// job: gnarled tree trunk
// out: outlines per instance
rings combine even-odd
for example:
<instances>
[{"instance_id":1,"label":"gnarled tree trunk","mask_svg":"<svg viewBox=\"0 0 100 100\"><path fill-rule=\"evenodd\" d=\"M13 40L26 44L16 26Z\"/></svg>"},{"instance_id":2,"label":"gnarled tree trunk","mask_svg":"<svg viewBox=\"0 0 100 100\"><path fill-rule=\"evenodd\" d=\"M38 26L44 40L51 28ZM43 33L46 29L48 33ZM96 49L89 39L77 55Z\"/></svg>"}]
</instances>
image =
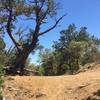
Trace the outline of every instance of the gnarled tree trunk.
<instances>
[{"instance_id":1,"label":"gnarled tree trunk","mask_svg":"<svg viewBox=\"0 0 100 100\"><path fill-rule=\"evenodd\" d=\"M24 49L19 51L21 52L18 52L17 56L16 54L16 58L15 61L13 65L10 69L10 72L14 74L18 73L17 72L18 70L21 75L22 75L25 67L26 61L29 55L34 49L36 46L36 42L34 45L30 45L30 49L29 47L27 48L22 48Z\"/></svg>"},{"instance_id":2,"label":"gnarled tree trunk","mask_svg":"<svg viewBox=\"0 0 100 100\"><path fill-rule=\"evenodd\" d=\"M27 51L25 52L23 52L16 57L16 61L15 62L13 70L14 68L14 70L12 71L17 72L18 69L22 75L23 73L23 69L24 71L26 61L30 53Z\"/></svg>"},{"instance_id":3,"label":"gnarled tree trunk","mask_svg":"<svg viewBox=\"0 0 100 100\"><path fill-rule=\"evenodd\" d=\"M27 51L25 52L23 51L19 54L17 54L16 58L13 64L10 68L10 70L9 68L10 73L16 74L19 69L21 75L22 73L23 75L23 69L24 71L26 61L30 53Z\"/></svg>"}]
</instances>

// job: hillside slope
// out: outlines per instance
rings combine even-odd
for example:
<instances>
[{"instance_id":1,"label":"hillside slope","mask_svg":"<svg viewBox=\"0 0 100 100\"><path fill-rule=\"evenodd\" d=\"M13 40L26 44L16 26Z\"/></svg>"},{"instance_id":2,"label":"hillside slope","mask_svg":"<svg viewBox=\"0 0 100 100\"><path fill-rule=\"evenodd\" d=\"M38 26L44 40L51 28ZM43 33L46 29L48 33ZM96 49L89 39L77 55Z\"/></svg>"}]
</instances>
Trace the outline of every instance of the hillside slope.
<instances>
[{"instance_id":1,"label":"hillside slope","mask_svg":"<svg viewBox=\"0 0 100 100\"><path fill-rule=\"evenodd\" d=\"M75 75L57 76L46 76L48 77L42 76L10 76L5 78L4 88L3 90L3 94L5 98L5 100L100 100L100 65L97 65L95 69L91 70Z\"/></svg>"}]
</instances>

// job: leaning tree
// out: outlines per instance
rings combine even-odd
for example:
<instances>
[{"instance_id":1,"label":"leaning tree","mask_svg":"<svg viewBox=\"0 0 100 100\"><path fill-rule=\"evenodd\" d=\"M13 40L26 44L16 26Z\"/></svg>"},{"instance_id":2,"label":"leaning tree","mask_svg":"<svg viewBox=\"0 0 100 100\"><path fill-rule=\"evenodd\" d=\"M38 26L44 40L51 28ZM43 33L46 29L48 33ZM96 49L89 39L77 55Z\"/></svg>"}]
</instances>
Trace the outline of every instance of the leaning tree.
<instances>
[{"instance_id":1,"label":"leaning tree","mask_svg":"<svg viewBox=\"0 0 100 100\"><path fill-rule=\"evenodd\" d=\"M57 19L57 18L54 17L57 15L57 6L58 4L54 1L56 0L0 0L0 34L4 33L8 34L15 46L16 50L16 57L15 61L13 65L14 66L9 69L13 72L15 72L19 69L22 72L25 66L26 61L29 55L32 51L34 51L37 46L39 38L39 37L55 28L58 24L60 21L65 15L64 15ZM20 24L23 19L24 23L24 24L28 24L28 20L29 22L30 20L33 25L33 28L30 24L27 29L23 29L18 25ZM41 27L43 27L43 25L47 25L48 26L47 22L51 22L51 18L52 19L56 22L53 22L54 25L51 24L51 27L47 27L47 29L41 30ZM17 24L18 22L19 24Z\"/></svg>"}]
</instances>

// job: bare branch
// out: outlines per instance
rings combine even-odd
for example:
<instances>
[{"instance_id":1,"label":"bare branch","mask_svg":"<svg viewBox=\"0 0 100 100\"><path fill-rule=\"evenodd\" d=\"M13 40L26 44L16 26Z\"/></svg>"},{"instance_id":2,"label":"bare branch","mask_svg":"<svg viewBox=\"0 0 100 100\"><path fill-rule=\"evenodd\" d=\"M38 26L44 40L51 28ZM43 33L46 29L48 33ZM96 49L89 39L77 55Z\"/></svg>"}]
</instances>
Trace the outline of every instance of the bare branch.
<instances>
[{"instance_id":1,"label":"bare branch","mask_svg":"<svg viewBox=\"0 0 100 100\"><path fill-rule=\"evenodd\" d=\"M64 15L58 19L54 25L50 28L46 30L45 31L38 34L38 36L40 36L50 31L55 28L58 24L63 18L64 16L65 18L66 14Z\"/></svg>"}]
</instances>

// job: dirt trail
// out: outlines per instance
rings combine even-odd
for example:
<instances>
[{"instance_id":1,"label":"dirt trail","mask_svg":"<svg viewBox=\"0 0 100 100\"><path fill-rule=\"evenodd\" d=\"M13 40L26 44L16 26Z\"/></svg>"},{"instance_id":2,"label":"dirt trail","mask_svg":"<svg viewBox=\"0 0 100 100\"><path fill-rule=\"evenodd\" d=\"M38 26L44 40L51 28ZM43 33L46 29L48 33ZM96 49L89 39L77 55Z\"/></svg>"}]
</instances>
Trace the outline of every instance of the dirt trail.
<instances>
[{"instance_id":1,"label":"dirt trail","mask_svg":"<svg viewBox=\"0 0 100 100\"><path fill-rule=\"evenodd\" d=\"M46 77L42 76L17 76L11 77L13 76L8 77L5 79L3 95L5 96L5 100L100 100L100 70L98 69L94 69L96 70L93 70L77 74L78 75L74 75L58 76L50 76ZM100 68L100 65L98 65L99 67L97 68Z\"/></svg>"}]
</instances>

